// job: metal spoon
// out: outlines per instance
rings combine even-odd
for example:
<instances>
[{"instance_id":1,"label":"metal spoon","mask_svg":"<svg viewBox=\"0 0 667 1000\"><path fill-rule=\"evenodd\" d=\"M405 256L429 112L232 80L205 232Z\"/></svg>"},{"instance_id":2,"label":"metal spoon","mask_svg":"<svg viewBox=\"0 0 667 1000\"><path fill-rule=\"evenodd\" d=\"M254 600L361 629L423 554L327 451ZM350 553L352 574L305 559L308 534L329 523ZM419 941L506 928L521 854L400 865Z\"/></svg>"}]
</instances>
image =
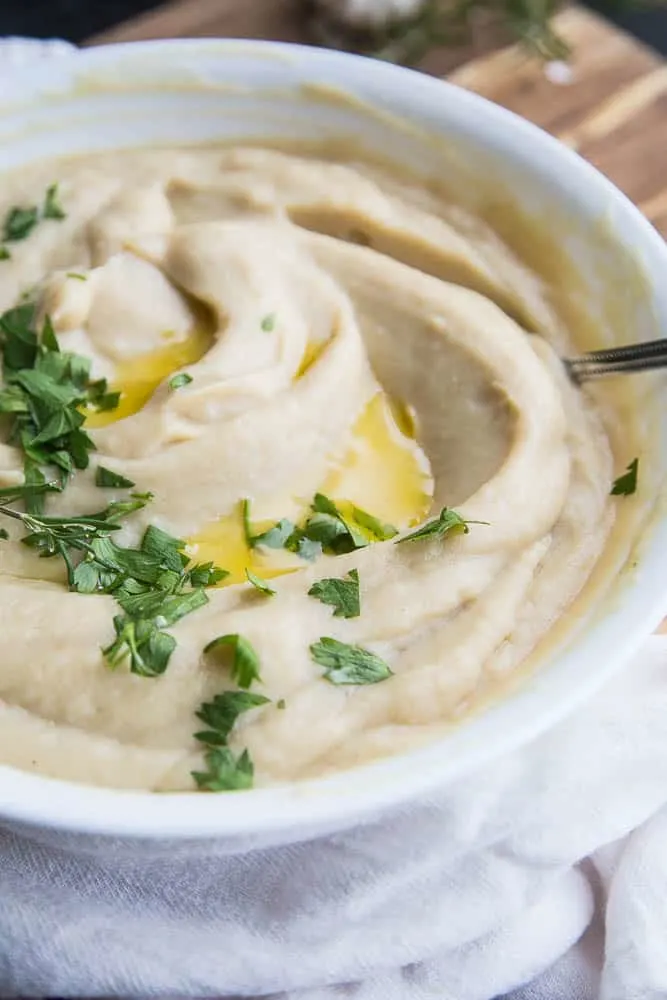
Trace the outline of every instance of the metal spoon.
<instances>
[{"instance_id":1,"label":"metal spoon","mask_svg":"<svg viewBox=\"0 0 667 1000\"><path fill-rule=\"evenodd\" d=\"M577 383L604 376L630 372L638 372L667 366L667 338L616 348L593 351L574 358L564 359L565 366L572 380Z\"/></svg>"}]
</instances>

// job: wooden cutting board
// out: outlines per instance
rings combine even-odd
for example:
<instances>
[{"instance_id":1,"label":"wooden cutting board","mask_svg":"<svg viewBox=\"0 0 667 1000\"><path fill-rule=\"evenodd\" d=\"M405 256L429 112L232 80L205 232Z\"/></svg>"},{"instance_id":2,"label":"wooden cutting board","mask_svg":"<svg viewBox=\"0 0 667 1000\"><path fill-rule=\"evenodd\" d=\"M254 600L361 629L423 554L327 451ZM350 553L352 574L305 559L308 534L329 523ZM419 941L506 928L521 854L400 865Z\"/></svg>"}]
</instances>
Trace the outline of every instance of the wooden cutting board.
<instances>
[{"instance_id":1,"label":"wooden cutting board","mask_svg":"<svg viewBox=\"0 0 667 1000\"><path fill-rule=\"evenodd\" d=\"M477 38L474 45L456 51L440 50L430 53L421 68L492 99L548 130L592 162L632 199L660 231L667 237L667 63L657 54L601 18L577 7L570 7L557 16L557 28L573 48L571 81L566 85L549 82L541 64L516 46L498 47L492 32ZM89 40L91 44L171 37L243 37L308 42L297 0L174 0L166 5ZM659 630L667 633L667 619Z\"/></svg>"},{"instance_id":2,"label":"wooden cutting board","mask_svg":"<svg viewBox=\"0 0 667 1000\"><path fill-rule=\"evenodd\" d=\"M667 64L658 55L596 15L572 6L557 16L558 30L573 45L572 80L568 85L551 83L540 64L515 46L492 50L493 34L482 33L473 46L454 51L438 49L427 56L422 69L480 93L542 126L578 151L612 179L642 210L663 234L667 236ZM308 40L297 0L174 0L167 4L91 39L90 44L153 38L213 36L263 38L303 42Z\"/></svg>"}]
</instances>

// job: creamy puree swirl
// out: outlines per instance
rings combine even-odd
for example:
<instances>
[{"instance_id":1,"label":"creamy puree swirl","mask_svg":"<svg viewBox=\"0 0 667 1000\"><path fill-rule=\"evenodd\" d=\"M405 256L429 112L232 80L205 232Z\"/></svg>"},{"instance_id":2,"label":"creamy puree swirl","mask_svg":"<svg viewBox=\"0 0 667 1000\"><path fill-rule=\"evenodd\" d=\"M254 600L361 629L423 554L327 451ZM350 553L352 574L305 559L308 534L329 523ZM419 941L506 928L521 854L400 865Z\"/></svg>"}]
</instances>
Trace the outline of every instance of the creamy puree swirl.
<instances>
[{"instance_id":1,"label":"creamy puree swirl","mask_svg":"<svg viewBox=\"0 0 667 1000\"><path fill-rule=\"evenodd\" d=\"M485 223L420 185L360 162L335 163L261 148L123 152L41 164L3 179L0 210L35 200L56 179L66 219L40 225L0 263L0 305L6 310L33 288L40 311L50 316L63 348L91 357L95 375L127 389L118 412L89 420L95 447L90 470L77 473L65 492L48 498L48 513L89 513L124 491L99 491L92 476L98 462L154 494L154 502L125 522L121 538L134 543L152 522L220 564L251 562L277 591L269 600L254 592L239 572L208 594L210 602L169 629L178 642L165 675L151 680L107 667L99 649L113 641L114 598L68 592L61 562L41 559L20 543L14 525L1 547L0 761L62 778L120 787L188 790L201 757L194 714L202 702L232 685L226 667L202 654L205 644L221 633L244 635L262 662L260 692L272 701L238 718L229 746L250 751L258 786L312 777L403 750L436 737L472 706L495 679L516 669L584 585L611 527L611 454L601 420L586 396L568 383L556 354L577 340L552 309L550 292ZM422 472L416 500L398 508L397 527L402 532L448 505L476 524L467 535L402 544L390 540L313 563L239 550L238 503L250 497L254 518L266 526L281 517L297 519L352 447L359 419L380 393L411 416L417 441L403 442ZM328 684L308 650L322 635L365 647L385 659L394 676L370 687ZM353 568L360 574L361 616L344 620L306 592L322 577L342 577ZM397 513L390 492L410 488L407 465L391 488L376 469L366 484L375 500L340 495L389 520ZM0 448L0 484L22 482L22 455L5 443ZM168 378L181 369L193 379L174 392Z\"/></svg>"}]
</instances>

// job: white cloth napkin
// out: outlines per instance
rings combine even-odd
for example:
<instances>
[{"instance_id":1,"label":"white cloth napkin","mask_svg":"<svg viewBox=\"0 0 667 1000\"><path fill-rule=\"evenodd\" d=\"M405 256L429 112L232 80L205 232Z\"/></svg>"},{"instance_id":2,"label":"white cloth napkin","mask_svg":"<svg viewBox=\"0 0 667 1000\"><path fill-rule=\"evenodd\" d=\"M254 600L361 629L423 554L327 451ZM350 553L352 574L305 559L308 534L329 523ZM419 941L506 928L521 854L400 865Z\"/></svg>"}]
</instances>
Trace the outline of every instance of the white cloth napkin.
<instances>
[{"instance_id":1,"label":"white cloth napkin","mask_svg":"<svg viewBox=\"0 0 667 1000\"><path fill-rule=\"evenodd\" d=\"M512 1000L656 1000L667 997L667 806L667 639L651 638L628 669L583 710L529 746L496 761L486 772L458 783L439 795L346 833L227 856L208 841L153 858L125 852L113 843L92 853L50 847L12 832L0 832L0 991L3 995L80 996L270 997L275 1000L489 1000L513 989Z\"/></svg>"},{"instance_id":2,"label":"white cloth napkin","mask_svg":"<svg viewBox=\"0 0 667 1000\"><path fill-rule=\"evenodd\" d=\"M54 848L36 835L0 828L0 996L242 997L281 1000L490 1000L504 995L509 1000L666 1000L667 986L667 639L651 638L627 670L584 709L533 744L496 761L491 767L431 798L346 833L229 855L213 842L182 844L151 857L112 841L86 853L74 842ZM56 45L25 48L14 39L8 49L0 45L0 73L26 57L63 51Z\"/></svg>"}]
</instances>

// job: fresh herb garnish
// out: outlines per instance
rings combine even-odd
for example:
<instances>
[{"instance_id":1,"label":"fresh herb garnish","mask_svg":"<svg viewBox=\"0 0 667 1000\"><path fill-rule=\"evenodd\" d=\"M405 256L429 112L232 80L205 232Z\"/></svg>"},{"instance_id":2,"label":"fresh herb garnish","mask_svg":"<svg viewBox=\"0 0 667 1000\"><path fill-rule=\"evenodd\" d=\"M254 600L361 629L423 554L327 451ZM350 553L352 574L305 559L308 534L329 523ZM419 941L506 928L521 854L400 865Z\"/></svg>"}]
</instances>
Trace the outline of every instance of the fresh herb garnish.
<instances>
[{"instance_id":1,"label":"fresh herb garnish","mask_svg":"<svg viewBox=\"0 0 667 1000\"><path fill-rule=\"evenodd\" d=\"M284 710L286 707L286 702L284 698L280 698L276 703L276 708L280 710Z\"/></svg>"},{"instance_id":2,"label":"fresh herb garnish","mask_svg":"<svg viewBox=\"0 0 667 1000\"><path fill-rule=\"evenodd\" d=\"M205 772L194 771L192 775L199 789L203 791L229 791L247 789L252 788L254 773L254 767L247 750L243 750L239 756L235 757L232 751L226 747L216 747L206 753L204 759L207 768Z\"/></svg>"},{"instance_id":3,"label":"fresh herb garnish","mask_svg":"<svg viewBox=\"0 0 667 1000\"><path fill-rule=\"evenodd\" d=\"M144 619L135 620L125 616L116 616L113 621L116 634L116 640L101 651L112 670L129 657L131 672L144 677L157 677L165 671L177 641L168 633L161 631L152 621Z\"/></svg>"},{"instance_id":4,"label":"fresh herb garnish","mask_svg":"<svg viewBox=\"0 0 667 1000\"><path fill-rule=\"evenodd\" d=\"M183 387L189 384L193 381L193 376L185 372L178 373L171 378L168 383L169 387L172 391Z\"/></svg>"},{"instance_id":5,"label":"fresh herb garnish","mask_svg":"<svg viewBox=\"0 0 667 1000\"><path fill-rule=\"evenodd\" d=\"M103 515L91 515L87 517L48 517L15 510L3 503L0 506L0 514L20 521L29 534L22 538L22 543L36 550L41 557L49 557L60 556L66 564L69 585L74 590L74 562L75 554L88 551L93 539L104 536L118 529L119 525L108 519ZM33 492L37 492L37 486L27 487ZM41 484L45 487L53 484Z\"/></svg>"},{"instance_id":6,"label":"fresh herb garnish","mask_svg":"<svg viewBox=\"0 0 667 1000\"><path fill-rule=\"evenodd\" d=\"M314 562L322 555L322 546L320 542L307 537L300 529L296 528L287 539L285 543L285 548L289 551L293 552L305 561Z\"/></svg>"},{"instance_id":7,"label":"fresh herb garnish","mask_svg":"<svg viewBox=\"0 0 667 1000\"><path fill-rule=\"evenodd\" d=\"M42 218L47 219L61 220L67 217L59 201L58 190L58 184L54 183L48 187L46 192L42 210Z\"/></svg>"},{"instance_id":8,"label":"fresh herb garnish","mask_svg":"<svg viewBox=\"0 0 667 1000\"><path fill-rule=\"evenodd\" d=\"M347 574L347 578L326 578L313 584L307 593L325 604L331 605L334 609L334 617L354 618L360 615L359 575L357 569L353 569Z\"/></svg>"},{"instance_id":9,"label":"fresh herb garnish","mask_svg":"<svg viewBox=\"0 0 667 1000\"><path fill-rule=\"evenodd\" d=\"M207 588L215 586L229 575L229 571L217 566L212 561L195 564L183 574L192 587L203 587Z\"/></svg>"},{"instance_id":10,"label":"fresh herb garnish","mask_svg":"<svg viewBox=\"0 0 667 1000\"><path fill-rule=\"evenodd\" d=\"M380 521L379 519L360 508L352 505L352 515L355 521L371 535L373 541L383 541L388 540L398 534L398 529L392 524Z\"/></svg>"},{"instance_id":11,"label":"fresh herb garnish","mask_svg":"<svg viewBox=\"0 0 667 1000\"><path fill-rule=\"evenodd\" d=\"M84 469L89 465L89 452L95 445L82 426L86 419L82 411L86 406L103 407L117 405L118 395L106 393L106 380L90 381L90 363L85 357L61 350L49 318L45 319L39 336L34 326L35 308L33 304L27 303L9 310L0 316L0 344L3 354L4 387L0 392L0 414L10 415L8 441L23 450L27 474L35 481L44 469L56 469L61 485L65 485L75 468Z\"/></svg>"},{"instance_id":12,"label":"fresh herb garnish","mask_svg":"<svg viewBox=\"0 0 667 1000\"><path fill-rule=\"evenodd\" d=\"M262 331L267 332L272 332L275 327L276 317L276 313L271 313L264 316L261 322L261 327Z\"/></svg>"},{"instance_id":13,"label":"fresh herb garnish","mask_svg":"<svg viewBox=\"0 0 667 1000\"><path fill-rule=\"evenodd\" d=\"M196 739L212 747L225 745L239 715L253 708L269 703L270 699L262 695L246 691L227 691L215 696L212 701L202 704L196 715L208 728L194 734Z\"/></svg>"},{"instance_id":14,"label":"fresh herb garnish","mask_svg":"<svg viewBox=\"0 0 667 1000\"><path fill-rule=\"evenodd\" d=\"M253 531L250 516L250 500L246 498L241 501L241 510L245 541L249 549L261 545L273 548L283 548L287 540L295 530L294 524L286 519L282 519L270 529L256 534Z\"/></svg>"},{"instance_id":15,"label":"fresh herb garnish","mask_svg":"<svg viewBox=\"0 0 667 1000\"><path fill-rule=\"evenodd\" d=\"M441 539L449 535L469 534L469 523L479 523L465 521L454 509L444 507L437 518L425 523L413 532L398 539L396 544L427 538L436 538Z\"/></svg>"},{"instance_id":16,"label":"fresh herb garnish","mask_svg":"<svg viewBox=\"0 0 667 1000\"><path fill-rule=\"evenodd\" d=\"M11 259L11 253L7 247L0 246L0 261L7 260Z\"/></svg>"},{"instance_id":17,"label":"fresh herb garnish","mask_svg":"<svg viewBox=\"0 0 667 1000\"><path fill-rule=\"evenodd\" d=\"M338 685L365 685L377 683L393 676L388 664L375 654L361 647L344 643L330 637L321 637L319 641L311 644L310 650L313 661L326 668L324 677L332 683Z\"/></svg>"},{"instance_id":18,"label":"fresh herb garnish","mask_svg":"<svg viewBox=\"0 0 667 1000\"><path fill-rule=\"evenodd\" d=\"M229 634L215 638L204 647L204 654L212 653L219 654L231 650L232 660L230 667L230 673L233 679L241 688L249 689L254 681L261 681L259 657L250 642L239 634Z\"/></svg>"},{"instance_id":19,"label":"fresh herb garnish","mask_svg":"<svg viewBox=\"0 0 667 1000\"><path fill-rule=\"evenodd\" d=\"M384 523L369 513L353 505L349 515L345 514L335 502L322 493L316 493L311 506L313 512L306 522L302 532L309 540L319 542L324 551L337 555L347 553L366 546L373 542L387 540L397 534L397 529L392 525Z\"/></svg>"},{"instance_id":20,"label":"fresh herb garnish","mask_svg":"<svg viewBox=\"0 0 667 1000\"><path fill-rule=\"evenodd\" d=\"M84 282L88 280L87 275L77 272L67 272L66 275L67 278L77 280Z\"/></svg>"},{"instance_id":21,"label":"fresh herb garnish","mask_svg":"<svg viewBox=\"0 0 667 1000\"><path fill-rule=\"evenodd\" d=\"M276 594L276 591L264 580L259 576L246 567L245 574L248 581L254 588L266 596L272 596Z\"/></svg>"},{"instance_id":22,"label":"fresh herb garnish","mask_svg":"<svg viewBox=\"0 0 667 1000\"><path fill-rule=\"evenodd\" d=\"M25 208L16 206L9 210L4 219L2 238L4 242L18 242L28 237L37 224L39 219L38 207L34 206Z\"/></svg>"},{"instance_id":23,"label":"fresh herb garnish","mask_svg":"<svg viewBox=\"0 0 667 1000\"><path fill-rule=\"evenodd\" d=\"M58 200L58 184L52 184L47 189L41 210L35 205L26 207L20 206L15 206L8 211L4 219L1 239L5 242L17 242L26 239L36 227L41 218L45 219L62 220L67 216ZM0 259L7 259L10 251L6 252Z\"/></svg>"},{"instance_id":24,"label":"fresh herb garnish","mask_svg":"<svg viewBox=\"0 0 667 1000\"><path fill-rule=\"evenodd\" d=\"M368 545L369 541L352 520L345 517L334 501L323 494L316 493L311 506L313 513L307 520L304 531L307 537L314 541L319 541L324 550L337 554L343 554Z\"/></svg>"},{"instance_id":25,"label":"fresh herb garnish","mask_svg":"<svg viewBox=\"0 0 667 1000\"><path fill-rule=\"evenodd\" d=\"M315 561L324 551L336 555L347 553L366 546L372 542L387 540L397 534L397 529L392 525L384 523L369 513L350 504L351 515L346 515L335 502L322 493L316 493L311 505L311 512L303 527L295 526L290 520L282 519L272 527L258 534L253 532L250 517L250 502L246 498L242 503L242 516L246 541L250 548L262 545L274 548L284 548L309 561Z\"/></svg>"},{"instance_id":26,"label":"fresh herb garnish","mask_svg":"<svg viewBox=\"0 0 667 1000\"><path fill-rule=\"evenodd\" d=\"M116 640L102 651L112 668L129 655L131 672L147 676L157 676L165 671L176 641L163 630L209 602L204 588L214 585L227 573L210 564L196 565L187 570L188 559L181 551L183 543L152 525L144 533L140 549L119 548L111 539L97 540L91 547L90 554L76 567L78 589L93 590L112 594L126 614L115 617Z\"/></svg>"},{"instance_id":27,"label":"fresh herb garnish","mask_svg":"<svg viewBox=\"0 0 667 1000\"><path fill-rule=\"evenodd\" d=\"M96 470L95 479L95 485L102 488L131 488L135 486L134 482L119 474L102 466L98 466Z\"/></svg>"},{"instance_id":28,"label":"fresh herb garnish","mask_svg":"<svg viewBox=\"0 0 667 1000\"><path fill-rule=\"evenodd\" d=\"M212 701L203 703L195 715L209 728L195 733L194 737L208 747L204 758L207 768L206 772L191 772L200 790L223 791L250 788L253 782L254 767L246 749L237 758L227 746L228 739L239 716L247 711L270 702L270 698L247 691L228 691L215 696Z\"/></svg>"},{"instance_id":29,"label":"fresh herb garnish","mask_svg":"<svg viewBox=\"0 0 667 1000\"><path fill-rule=\"evenodd\" d=\"M115 667L128 658L131 672L152 678L164 672L176 644L174 638L163 630L209 602L204 588L215 585L227 573L211 563L189 565L182 541L153 526L146 528L140 548L120 547L110 536L121 527L119 521L147 504L152 495L135 493L125 500L114 501L98 513L79 517L48 517L14 510L8 504L51 491L54 483L26 484L0 491L0 514L20 521L28 533L20 540L43 557L60 557L66 565L69 589L84 594L107 594L113 596L124 613L114 618L115 640L101 651L109 665Z\"/></svg>"},{"instance_id":30,"label":"fresh herb garnish","mask_svg":"<svg viewBox=\"0 0 667 1000\"><path fill-rule=\"evenodd\" d=\"M628 465L625 473L614 481L611 491L611 495L632 495L636 492L637 488L638 467L639 459L636 458Z\"/></svg>"}]
</instances>

